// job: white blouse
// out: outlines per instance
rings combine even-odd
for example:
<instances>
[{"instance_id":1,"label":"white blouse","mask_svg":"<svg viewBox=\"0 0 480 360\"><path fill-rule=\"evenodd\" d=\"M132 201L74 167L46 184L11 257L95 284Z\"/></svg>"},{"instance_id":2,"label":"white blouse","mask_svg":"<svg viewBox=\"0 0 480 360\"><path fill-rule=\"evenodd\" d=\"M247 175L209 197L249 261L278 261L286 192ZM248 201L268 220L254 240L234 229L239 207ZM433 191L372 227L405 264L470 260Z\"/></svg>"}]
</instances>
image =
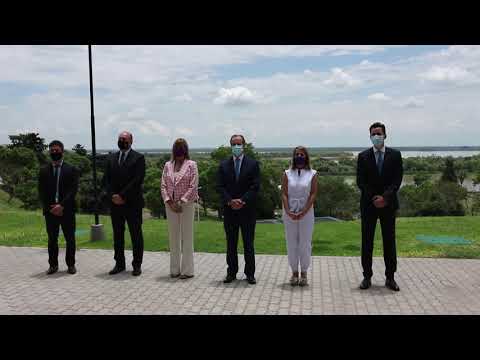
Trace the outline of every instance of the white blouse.
<instances>
[{"instance_id":1,"label":"white blouse","mask_svg":"<svg viewBox=\"0 0 480 360\"><path fill-rule=\"evenodd\" d=\"M285 171L288 181L288 200L289 210L294 213L299 213L305 206L307 202L310 195L311 187L311 183L312 179L316 173L316 170L311 169L309 170L301 169L299 172L299 169L289 169Z\"/></svg>"}]
</instances>

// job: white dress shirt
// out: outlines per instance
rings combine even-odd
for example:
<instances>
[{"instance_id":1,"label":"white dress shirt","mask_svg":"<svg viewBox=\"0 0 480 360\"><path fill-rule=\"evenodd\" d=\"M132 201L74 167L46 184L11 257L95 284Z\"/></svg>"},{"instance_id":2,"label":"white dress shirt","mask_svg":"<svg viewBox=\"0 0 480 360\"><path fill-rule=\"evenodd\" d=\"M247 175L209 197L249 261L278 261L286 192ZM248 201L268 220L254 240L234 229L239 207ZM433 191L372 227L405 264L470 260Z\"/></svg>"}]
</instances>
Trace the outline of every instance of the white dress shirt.
<instances>
[{"instance_id":1,"label":"white dress shirt","mask_svg":"<svg viewBox=\"0 0 480 360\"><path fill-rule=\"evenodd\" d=\"M383 154L383 160L385 157L385 145L383 145L381 149L377 149L374 145L373 147L376 163L378 163L378 153L381 151Z\"/></svg>"},{"instance_id":2,"label":"white dress shirt","mask_svg":"<svg viewBox=\"0 0 480 360\"><path fill-rule=\"evenodd\" d=\"M128 149L128 150L123 153L125 153L124 162L125 162L128 156L128 155L131 150L131 148ZM122 152L120 149L118 160L118 164L120 165L121 155L122 157Z\"/></svg>"}]
</instances>

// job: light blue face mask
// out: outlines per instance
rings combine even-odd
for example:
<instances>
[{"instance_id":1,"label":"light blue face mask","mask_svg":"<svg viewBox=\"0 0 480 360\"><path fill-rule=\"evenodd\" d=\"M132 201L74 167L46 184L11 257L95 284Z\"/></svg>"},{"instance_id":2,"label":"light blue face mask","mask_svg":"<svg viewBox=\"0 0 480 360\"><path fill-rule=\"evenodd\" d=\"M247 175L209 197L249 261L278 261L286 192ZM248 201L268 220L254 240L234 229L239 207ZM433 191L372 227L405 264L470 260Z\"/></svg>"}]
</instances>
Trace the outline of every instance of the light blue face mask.
<instances>
[{"instance_id":1,"label":"light blue face mask","mask_svg":"<svg viewBox=\"0 0 480 360\"><path fill-rule=\"evenodd\" d=\"M382 135L374 135L370 137L371 141L372 141L373 145L378 146L379 146L383 145L384 141L384 136Z\"/></svg>"},{"instance_id":2,"label":"light blue face mask","mask_svg":"<svg viewBox=\"0 0 480 360\"><path fill-rule=\"evenodd\" d=\"M232 148L232 152L235 157L239 157L243 152L243 146L241 145L232 145L231 148Z\"/></svg>"}]
</instances>

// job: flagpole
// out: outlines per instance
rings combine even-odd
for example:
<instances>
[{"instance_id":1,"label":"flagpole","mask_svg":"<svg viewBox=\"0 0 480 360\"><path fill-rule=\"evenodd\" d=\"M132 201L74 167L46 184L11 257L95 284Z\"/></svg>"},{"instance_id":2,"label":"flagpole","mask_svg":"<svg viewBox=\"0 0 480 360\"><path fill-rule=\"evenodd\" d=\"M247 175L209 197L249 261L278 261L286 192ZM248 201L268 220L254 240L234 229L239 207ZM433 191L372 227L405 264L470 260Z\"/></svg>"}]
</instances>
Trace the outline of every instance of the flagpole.
<instances>
[{"instance_id":1,"label":"flagpole","mask_svg":"<svg viewBox=\"0 0 480 360\"><path fill-rule=\"evenodd\" d=\"M89 65L90 98L91 120L91 128L92 150L93 184L95 204L94 207L95 225L92 225L91 232L91 241L104 239L103 225L99 224L98 203L97 181L96 162L96 149L95 126L94 110L93 91L92 61L91 45L88 45Z\"/></svg>"}]
</instances>

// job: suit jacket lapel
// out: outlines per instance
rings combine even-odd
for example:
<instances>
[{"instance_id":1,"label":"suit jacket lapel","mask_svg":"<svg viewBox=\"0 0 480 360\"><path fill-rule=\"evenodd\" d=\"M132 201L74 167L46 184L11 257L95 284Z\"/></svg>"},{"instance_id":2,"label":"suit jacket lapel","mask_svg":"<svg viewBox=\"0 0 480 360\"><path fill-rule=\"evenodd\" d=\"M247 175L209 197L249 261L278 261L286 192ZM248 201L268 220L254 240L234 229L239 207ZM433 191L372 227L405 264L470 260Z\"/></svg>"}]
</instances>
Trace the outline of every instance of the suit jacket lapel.
<instances>
[{"instance_id":1,"label":"suit jacket lapel","mask_svg":"<svg viewBox=\"0 0 480 360\"><path fill-rule=\"evenodd\" d=\"M129 153L128 154L128 155L124 161L124 162L123 166L127 166L135 157L135 153L133 149L131 149Z\"/></svg>"},{"instance_id":2,"label":"suit jacket lapel","mask_svg":"<svg viewBox=\"0 0 480 360\"><path fill-rule=\"evenodd\" d=\"M387 164L389 164L391 153L391 149L387 147L385 147L384 162L383 161L382 175L386 173L387 168Z\"/></svg>"},{"instance_id":3,"label":"suit jacket lapel","mask_svg":"<svg viewBox=\"0 0 480 360\"><path fill-rule=\"evenodd\" d=\"M241 181L240 180L243 176L245 172L246 167L246 163L248 160L246 156L244 154L244 156L241 163L240 167L239 180L237 181Z\"/></svg>"},{"instance_id":4,"label":"suit jacket lapel","mask_svg":"<svg viewBox=\"0 0 480 360\"><path fill-rule=\"evenodd\" d=\"M232 176L233 181L234 183L236 182L235 169L234 157L232 155L229 159L228 165L229 167L230 173Z\"/></svg>"},{"instance_id":5,"label":"suit jacket lapel","mask_svg":"<svg viewBox=\"0 0 480 360\"><path fill-rule=\"evenodd\" d=\"M114 169L118 169L120 168L119 163L119 161L120 151L118 151L114 153L113 160L113 167Z\"/></svg>"},{"instance_id":6,"label":"suit jacket lapel","mask_svg":"<svg viewBox=\"0 0 480 360\"><path fill-rule=\"evenodd\" d=\"M380 177L380 173L379 173L377 165L376 160L375 154L373 148L371 148L369 152L369 160L371 164L375 170L374 170L377 177Z\"/></svg>"}]
</instances>

